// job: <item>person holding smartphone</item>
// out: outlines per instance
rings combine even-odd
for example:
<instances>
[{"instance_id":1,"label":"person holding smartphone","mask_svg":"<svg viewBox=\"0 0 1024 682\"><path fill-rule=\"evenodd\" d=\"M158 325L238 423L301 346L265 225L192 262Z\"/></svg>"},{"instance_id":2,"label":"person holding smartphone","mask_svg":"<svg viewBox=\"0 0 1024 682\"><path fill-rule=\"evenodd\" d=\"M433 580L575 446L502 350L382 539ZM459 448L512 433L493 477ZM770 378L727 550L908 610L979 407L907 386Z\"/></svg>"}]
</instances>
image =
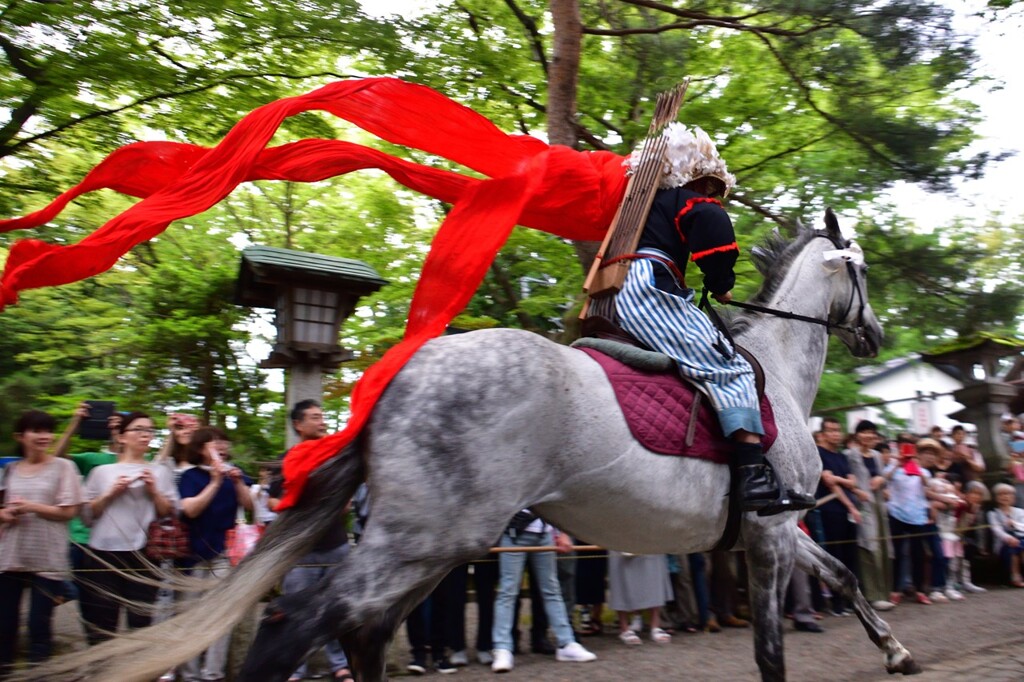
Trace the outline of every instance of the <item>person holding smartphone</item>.
<instances>
[{"instance_id":1,"label":"person holding smartphone","mask_svg":"<svg viewBox=\"0 0 1024 682\"><path fill-rule=\"evenodd\" d=\"M155 431L153 421L144 413L132 412L122 418L116 436L121 449L117 462L99 466L91 470L85 482L85 504L82 517L91 528L84 564L87 578L81 581L81 605L89 644L94 645L115 636L122 609L126 611L128 628L133 629L148 626L151 622L151 611L126 606L126 601L150 606L156 599L156 589L148 564L141 554L146 545L149 525L154 519L176 512L178 497L171 473L164 467L145 460Z\"/></svg>"},{"instance_id":2,"label":"person holding smartphone","mask_svg":"<svg viewBox=\"0 0 1024 682\"><path fill-rule=\"evenodd\" d=\"M230 563L226 553L226 533L235 526L239 506L251 512L253 508L249 488L252 482L236 467L225 462L229 456L230 442L226 434L216 427L200 427L193 433L187 447L187 458L192 467L182 471L178 485L183 519L188 527L192 556L182 562L182 567L189 570L194 576L205 579L225 577L230 570ZM224 679L230 636L229 632L216 641L202 654L182 665L178 671L184 682ZM201 596L193 592L190 597L195 599Z\"/></svg>"}]
</instances>

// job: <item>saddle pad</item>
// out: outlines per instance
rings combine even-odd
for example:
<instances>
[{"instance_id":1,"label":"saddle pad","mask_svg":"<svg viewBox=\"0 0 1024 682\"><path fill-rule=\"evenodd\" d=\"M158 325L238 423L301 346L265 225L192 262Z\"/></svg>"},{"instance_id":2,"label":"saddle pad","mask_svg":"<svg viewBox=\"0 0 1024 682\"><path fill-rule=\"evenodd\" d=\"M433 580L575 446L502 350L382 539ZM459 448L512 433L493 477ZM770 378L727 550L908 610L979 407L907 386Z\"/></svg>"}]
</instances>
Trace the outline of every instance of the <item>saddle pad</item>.
<instances>
[{"instance_id":1,"label":"saddle pad","mask_svg":"<svg viewBox=\"0 0 1024 682\"><path fill-rule=\"evenodd\" d=\"M695 398L696 389L675 372L655 373L632 368L605 354L591 348L579 348L601 366L613 387L616 397L634 438L646 449L659 454L692 457L727 464L733 450L733 442L724 436L719 421L706 396L702 397L692 443L687 446L686 435ZM766 452L777 438L778 432L770 402L766 396L761 396L760 407L764 429L763 446Z\"/></svg>"}]
</instances>

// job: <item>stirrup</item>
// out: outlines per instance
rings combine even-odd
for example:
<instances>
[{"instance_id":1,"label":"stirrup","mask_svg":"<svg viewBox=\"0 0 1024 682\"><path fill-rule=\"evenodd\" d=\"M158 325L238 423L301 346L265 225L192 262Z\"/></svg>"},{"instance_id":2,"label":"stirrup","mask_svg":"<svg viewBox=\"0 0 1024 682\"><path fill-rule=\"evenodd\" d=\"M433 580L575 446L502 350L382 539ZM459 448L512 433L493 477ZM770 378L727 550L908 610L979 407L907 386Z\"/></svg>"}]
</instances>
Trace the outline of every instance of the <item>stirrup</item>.
<instances>
[{"instance_id":1,"label":"stirrup","mask_svg":"<svg viewBox=\"0 0 1024 682\"><path fill-rule=\"evenodd\" d=\"M779 490L779 495L775 500L769 501L762 507L756 510L757 515L763 517L775 515L780 513L812 509L816 507L816 501L814 497L806 493L799 492L786 487L781 480L770 461L766 457L763 462L771 471Z\"/></svg>"}]
</instances>

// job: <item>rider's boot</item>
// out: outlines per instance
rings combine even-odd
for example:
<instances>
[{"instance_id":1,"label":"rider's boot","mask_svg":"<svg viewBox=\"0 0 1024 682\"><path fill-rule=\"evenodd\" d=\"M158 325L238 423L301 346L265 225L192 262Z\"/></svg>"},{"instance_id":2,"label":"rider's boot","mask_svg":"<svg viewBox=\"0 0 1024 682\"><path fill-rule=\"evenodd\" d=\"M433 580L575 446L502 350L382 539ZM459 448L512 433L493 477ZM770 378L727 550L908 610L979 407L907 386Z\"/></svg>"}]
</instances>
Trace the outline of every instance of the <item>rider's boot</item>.
<instances>
[{"instance_id":1,"label":"rider's boot","mask_svg":"<svg viewBox=\"0 0 1024 682\"><path fill-rule=\"evenodd\" d=\"M815 500L813 496L786 488L781 485L774 470L764 457L761 445L757 443L737 443L735 454L735 473L737 477L736 488L741 497L741 508L743 512L756 512L761 516L768 516L784 512L815 508Z\"/></svg>"}]
</instances>

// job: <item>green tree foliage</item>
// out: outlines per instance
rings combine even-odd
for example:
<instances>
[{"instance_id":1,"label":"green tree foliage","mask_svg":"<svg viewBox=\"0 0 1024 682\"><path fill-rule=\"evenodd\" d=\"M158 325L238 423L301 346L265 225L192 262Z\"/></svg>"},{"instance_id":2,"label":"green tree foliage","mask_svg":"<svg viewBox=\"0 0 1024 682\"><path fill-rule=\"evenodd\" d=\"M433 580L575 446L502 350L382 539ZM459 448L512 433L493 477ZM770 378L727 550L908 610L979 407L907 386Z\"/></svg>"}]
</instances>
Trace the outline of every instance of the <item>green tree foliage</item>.
<instances>
[{"instance_id":1,"label":"green tree foliage","mask_svg":"<svg viewBox=\"0 0 1024 682\"><path fill-rule=\"evenodd\" d=\"M43 2L32 0L7 0L0 11L0 108L8 114L0 125L0 158L13 157L36 168L21 180L20 186L51 194L62 178L53 176L51 155L56 146L105 154L116 147L134 141L144 127L164 137L203 144L216 142L239 117L267 101L313 88L327 80L350 76L345 70L359 61L369 68L386 71L398 65L389 46L397 44L387 23L365 18L356 0L284 0L272 2L209 0L202 2L125 0L121 2ZM330 135L330 128L317 116L298 116L285 126L302 135ZM23 209L15 194L5 195L0 207L7 216Z\"/></svg>"},{"instance_id":2,"label":"green tree foliage","mask_svg":"<svg viewBox=\"0 0 1024 682\"><path fill-rule=\"evenodd\" d=\"M955 177L980 174L989 158L965 154L979 112L960 92L979 80L970 44L952 29L950 12L938 4L906 0L819 2L765 0L745 5L715 0L695 4L652 0L581 1L579 9L582 37L573 128L572 146L628 152L645 133L655 94L688 75L694 77L681 118L711 130L740 182L729 207L745 249L772 227L786 228L795 216L816 221L825 205L866 217L857 228L872 265L872 297L889 333L884 359L965 330L1014 326L1020 306L1019 222L993 218L984 228L963 224L920 235L873 203L882 190L901 180L943 188ZM0 167L0 208L5 217L29 211L76 181L110 149L136 139L166 138L212 145L237 118L263 102L351 74L396 75L432 86L490 117L504 130L543 135L547 127L556 22L547 0L453 0L419 16L374 18L361 13L357 1L56 3L9 0L0 13ZM243 344L251 338L253 315L231 303L240 244L268 244L365 260L391 282L347 320L341 340L357 357L330 380L331 408L339 411L355 377L399 339L423 258L446 207L406 192L374 172L307 186L266 182L244 187L208 213L172 226L162 237L137 248L113 271L84 283L29 293L0 317L0 386L4 422L18 408L39 405L68 414L79 398L117 395L127 408L191 409L242 432L243 448L254 457L278 451L285 417ZM519 326L557 338L570 333L583 275L570 244L547 235L517 229L457 326ZM74 243L128 204L126 199L102 194L77 200L75 208L32 236ZM312 112L287 121L275 144L306 136L363 138L327 117ZM853 359L834 351L819 401L854 402ZM759 283L752 267L743 261L737 294L750 293ZM383 149L436 165L442 161L380 145ZM15 235L0 235L1 249Z\"/></svg>"}]
</instances>

